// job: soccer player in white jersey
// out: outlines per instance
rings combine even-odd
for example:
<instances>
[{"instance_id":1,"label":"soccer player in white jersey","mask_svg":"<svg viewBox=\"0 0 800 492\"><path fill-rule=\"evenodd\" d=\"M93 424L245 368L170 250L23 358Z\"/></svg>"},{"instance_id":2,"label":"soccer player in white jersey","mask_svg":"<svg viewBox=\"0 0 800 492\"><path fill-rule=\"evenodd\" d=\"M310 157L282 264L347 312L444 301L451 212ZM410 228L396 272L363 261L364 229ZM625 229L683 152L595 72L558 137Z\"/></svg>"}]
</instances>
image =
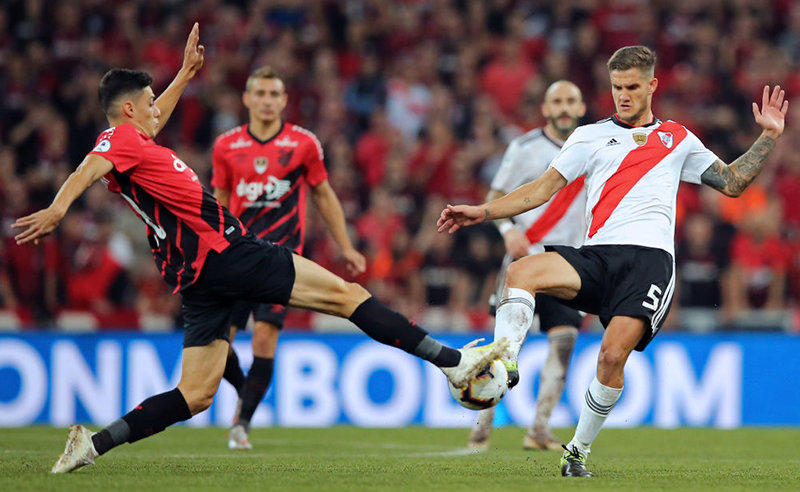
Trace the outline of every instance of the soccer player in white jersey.
<instances>
[{"instance_id":1,"label":"soccer player in white jersey","mask_svg":"<svg viewBox=\"0 0 800 492\"><path fill-rule=\"evenodd\" d=\"M681 124L656 118L651 110L652 96L659 84L654 75L655 53L643 45L620 48L608 61L611 86L617 113L606 120L576 128L543 176L496 200L478 206L448 205L439 218L439 231L454 232L464 226L516 215L546 203L554 193L584 174L588 193L586 212L588 228L584 246L577 249L564 246L548 247L546 252L513 262L507 271L505 295L496 315L495 337L507 334L514 342L504 358L514 360L533 317L534 295L540 292L551 295L580 310L598 314L605 328L598 359L597 374L587 391L576 431L561 459L562 476L592 477L585 465L592 443L623 390L623 368L632 350L643 350L659 329L667 313L674 288L674 236L676 197L680 180L708 185L729 196L738 197L761 171L783 131L788 104L780 87L764 87L761 105L751 105L755 121L763 131L748 151L730 164L725 164Z\"/></svg>"},{"instance_id":2,"label":"soccer player in white jersey","mask_svg":"<svg viewBox=\"0 0 800 492\"><path fill-rule=\"evenodd\" d=\"M559 152L564 142L575 129L586 110L579 87L568 81L557 81L550 85L545 94L541 109L547 121L544 127L532 130L511 141L487 196L490 202L539 177L547 170L551 161ZM509 219L501 219L494 221L503 237L507 253L504 259L496 300L502 297L505 270L511 262L528 255L544 252L544 245L582 246L585 233L584 211L587 199L582 177L574 181L554 196L547 204ZM541 294L536 296L536 311L541 331L547 334L549 346L547 358L541 371L535 417L523 440L523 448L533 450L560 450L563 443L550 432L549 419L562 394L569 362L583 317L580 312L559 302L551 297ZM468 444L471 449L481 451L488 449L494 416L494 407L479 412L478 419L470 434ZM512 384L516 384L518 373L514 364L511 369Z\"/></svg>"}]
</instances>

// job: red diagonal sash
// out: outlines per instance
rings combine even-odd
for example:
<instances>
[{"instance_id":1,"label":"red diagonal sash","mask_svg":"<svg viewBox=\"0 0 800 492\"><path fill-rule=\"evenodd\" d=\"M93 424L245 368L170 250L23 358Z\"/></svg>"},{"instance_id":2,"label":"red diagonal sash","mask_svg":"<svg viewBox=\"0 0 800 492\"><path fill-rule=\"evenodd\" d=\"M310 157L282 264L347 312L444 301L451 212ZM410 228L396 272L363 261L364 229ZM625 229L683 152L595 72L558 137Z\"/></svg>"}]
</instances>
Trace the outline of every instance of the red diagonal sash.
<instances>
[{"instance_id":1,"label":"red diagonal sash","mask_svg":"<svg viewBox=\"0 0 800 492\"><path fill-rule=\"evenodd\" d=\"M585 179L585 175L582 175L557 193L552 199L546 209L526 231L526 236L531 244L539 243L547 234L560 220L565 214L580 192L584 184Z\"/></svg>"},{"instance_id":2,"label":"red diagonal sash","mask_svg":"<svg viewBox=\"0 0 800 492\"><path fill-rule=\"evenodd\" d=\"M616 172L606 181L598 201L592 210L592 221L590 225L588 237L592 237L606 222L623 198L642 177L653 168L675 149L687 135L686 128L674 122L664 122L650 133L645 144L633 150L624 158ZM662 137L659 133L668 134L672 139ZM671 147L666 146L671 140Z\"/></svg>"}]
</instances>

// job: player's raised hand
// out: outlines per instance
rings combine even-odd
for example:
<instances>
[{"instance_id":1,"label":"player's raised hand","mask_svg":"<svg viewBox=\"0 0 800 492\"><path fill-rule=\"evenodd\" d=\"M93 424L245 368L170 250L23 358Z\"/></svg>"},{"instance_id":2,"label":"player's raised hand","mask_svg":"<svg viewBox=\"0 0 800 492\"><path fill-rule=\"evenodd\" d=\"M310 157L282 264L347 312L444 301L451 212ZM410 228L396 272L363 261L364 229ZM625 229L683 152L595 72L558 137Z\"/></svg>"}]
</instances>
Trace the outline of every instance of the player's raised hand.
<instances>
[{"instance_id":1,"label":"player's raised hand","mask_svg":"<svg viewBox=\"0 0 800 492\"><path fill-rule=\"evenodd\" d=\"M762 100L762 108L758 107L757 103L753 102L753 113L757 124L773 138L779 138L784 131L785 117L788 110L788 100L784 100L785 92L777 84L770 93L770 88L767 84L763 89Z\"/></svg>"},{"instance_id":2,"label":"player's raised hand","mask_svg":"<svg viewBox=\"0 0 800 492\"><path fill-rule=\"evenodd\" d=\"M39 239L51 233L59 224L64 215L49 207L32 214L18 219L11 225L12 229L25 229L14 237L18 246L32 241L37 245Z\"/></svg>"},{"instance_id":3,"label":"player's raised hand","mask_svg":"<svg viewBox=\"0 0 800 492\"><path fill-rule=\"evenodd\" d=\"M455 232L462 227L477 224L483 222L486 218L484 208L480 206L460 205L454 206L448 204L441 214L437 222L438 232L447 232L451 234Z\"/></svg>"},{"instance_id":4,"label":"player's raised hand","mask_svg":"<svg viewBox=\"0 0 800 492\"><path fill-rule=\"evenodd\" d=\"M366 269L366 258L355 249L349 249L341 251L346 263L349 273L355 276L364 273Z\"/></svg>"},{"instance_id":5,"label":"player's raised hand","mask_svg":"<svg viewBox=\"0 0 800 492\"><path fill-rule=\"evenodd\" d=\"M188 38L184 53L183 69L187 70L189 75L193 77L202 67L204 60L204 46L199 44L199 23L194 23L194 24Z\"/></svg>"}]
</instances>

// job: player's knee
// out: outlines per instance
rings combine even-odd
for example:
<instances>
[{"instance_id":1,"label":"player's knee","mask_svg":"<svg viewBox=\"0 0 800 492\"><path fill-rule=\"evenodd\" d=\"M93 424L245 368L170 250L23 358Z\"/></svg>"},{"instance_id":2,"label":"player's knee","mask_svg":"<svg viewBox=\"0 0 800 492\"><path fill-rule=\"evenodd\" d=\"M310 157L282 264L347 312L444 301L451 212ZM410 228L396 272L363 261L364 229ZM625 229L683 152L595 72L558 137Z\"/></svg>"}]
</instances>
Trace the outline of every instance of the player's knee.
<instances>
[{"instance_id":1,"label":"player's knee","mask_svg":"<svg viewBox=\"0 0 800 492\"><path fill-rule=\"evenodd\" d=\"M505 287L508 288L522 288L533 292L536 286L532 282L538 277L531 270L531 265L525 262L517 261L509 265L506 272Z\"/></svg>"},{"instance_id":2,"label":"player's knee","mask_svg":"<svg viewBox=\"0 0 800 492\"><path fill-rule=\"evenodd\" d=\"M263 327L257 324L253 334L252 341L253 352L255 356L262 357L274 357L279 331L278 327L272 324L268 324L264 323Z\"/></svg>"},{"instance_id":3,"label":"player's knee","mask_svg":"<svg viewBox=\"0 0 800 492\"><path fill-rule=\"evenodd\" d=\"M199 413L209 408L213 402L215 391L208 391L204 389L190 391L185 397L188 406L192 415Z\"/></svg>"},{"instance_id":4,"label":"player's knee","mask_svg":"<svg viewBox=\"0 0 800 492\"><path fill-rule=\"evenodd\" d=\"M627 354L623 349L616 347L601 347L601 349L598 358L598 365L602 367L614 368L623 366L627 358Z\"/></svg>"},{"instance_id":5,"label":"player's knee","mask_svg":"<svg viewBox=\"0 0 800 492\"><path fill-rule=\"evenodd\" d=\"M337 284L337 291L332 299L334 303L334 311L341 316L349 316L355 308L366 300L372 295L363 287L357 283L341 280Z\"/></svg>"}]
</instances>

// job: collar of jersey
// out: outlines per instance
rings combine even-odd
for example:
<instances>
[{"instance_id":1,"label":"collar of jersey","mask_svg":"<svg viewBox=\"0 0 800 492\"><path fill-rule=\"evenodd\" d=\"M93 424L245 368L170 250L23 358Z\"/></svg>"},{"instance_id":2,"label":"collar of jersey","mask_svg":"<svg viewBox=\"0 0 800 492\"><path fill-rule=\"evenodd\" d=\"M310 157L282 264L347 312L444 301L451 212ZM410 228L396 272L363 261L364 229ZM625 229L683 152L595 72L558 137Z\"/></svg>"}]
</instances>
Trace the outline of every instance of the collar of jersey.
<instances>
[{"instance_id":1,"label":"collar of jersey","mask_svg":"<svg viewBox=\"0 0 800 492\"><path fill-rule=\"evenodd\" d=\"M284 129L285 123L286 122L282 121L279 130L271 137L263 141L257 138L250 130L249 124L247 124L247 133L251 138L257 142L262 145L266 144L278 137L282 133Z\"/></svg>"},{"instance_id":2,"label":"collar of jersey","mask_svg":"<svg viewBox=\"0 0 800 492\"><path fill-rule=\"evenodd\" d=\"M619 119L615 113L611 118L611 121L617 125L627 129L639 128L643 128L651 126L657 124L661 123L661 120L654 116L653 121L649 123L643 125L635 126L629 124Z\"/></svg>"}]
</instances>

